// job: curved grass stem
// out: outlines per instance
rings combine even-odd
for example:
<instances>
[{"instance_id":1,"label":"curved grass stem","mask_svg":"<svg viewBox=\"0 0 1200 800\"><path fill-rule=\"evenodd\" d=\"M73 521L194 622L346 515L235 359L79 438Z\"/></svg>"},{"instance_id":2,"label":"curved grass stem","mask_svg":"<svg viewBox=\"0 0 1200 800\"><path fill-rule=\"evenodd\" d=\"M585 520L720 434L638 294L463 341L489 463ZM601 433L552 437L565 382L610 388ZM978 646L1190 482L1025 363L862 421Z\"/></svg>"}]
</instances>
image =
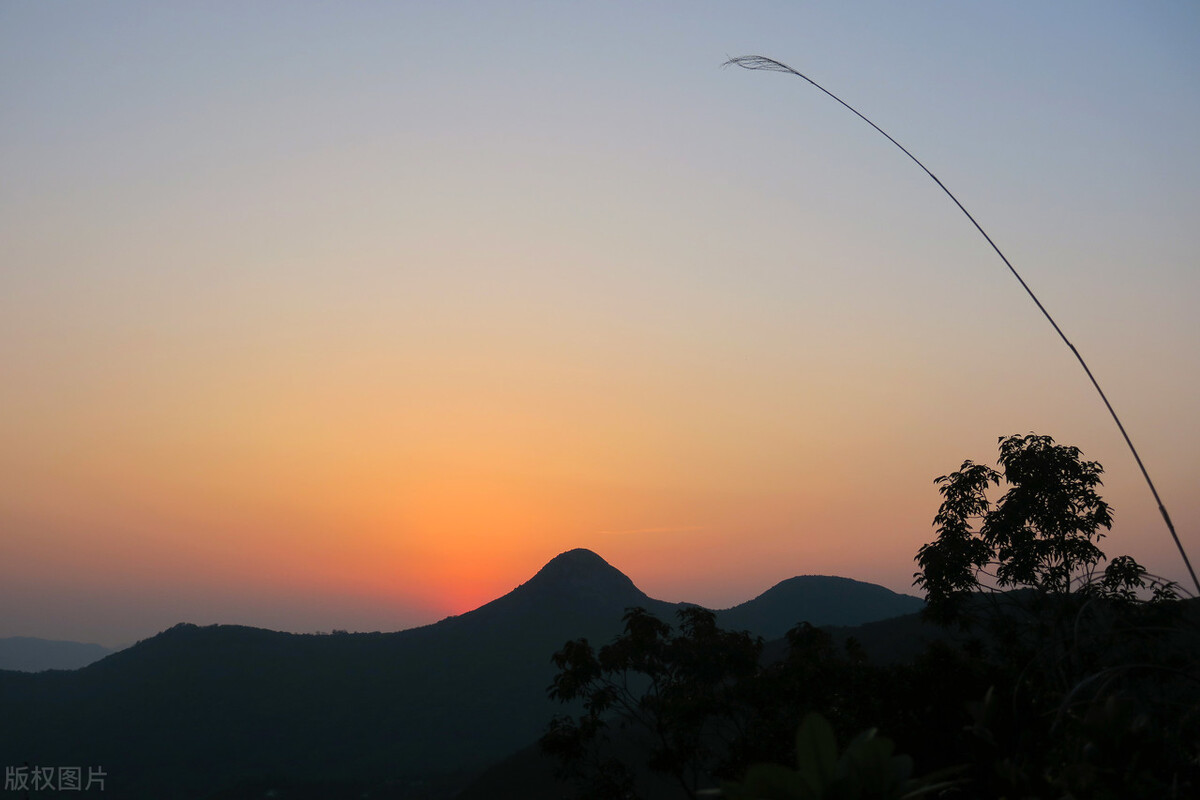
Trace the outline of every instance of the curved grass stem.
<instances>
[{"instance_id":1,"label":"curved grass stem","mask_svg":"<svg viewBox=\"0 0 1200 800\"><path fill-rule=\"evenodd\" d=\"M869 125L899 149L933 180L966 216L1000 258L1078 361L1112 417L1131 452L1153 496L1162 517L1196 588L1200 596L1200 582L1167 511L1160 498L1155 486L1134 445L1113 407L1083 358L1008 259L979 223L948 188L914 155L875 123L837 96L807 76L781 62L760 55L749 55L730 59L721 66L735 65L746 69L773 71L787 73L801 78L840 104Z\"/></svg>"}]
</instances>

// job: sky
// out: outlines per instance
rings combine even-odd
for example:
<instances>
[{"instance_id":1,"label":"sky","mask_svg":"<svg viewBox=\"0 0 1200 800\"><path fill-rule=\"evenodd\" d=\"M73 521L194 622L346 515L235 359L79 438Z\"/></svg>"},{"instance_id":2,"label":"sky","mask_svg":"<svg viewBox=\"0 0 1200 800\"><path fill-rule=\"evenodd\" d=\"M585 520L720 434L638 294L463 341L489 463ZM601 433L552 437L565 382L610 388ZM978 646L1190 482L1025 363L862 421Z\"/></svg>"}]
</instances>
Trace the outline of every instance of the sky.
<instances>
[{"instance_id":1,"label":"sky","mask_svg":"<svg viewBox=\"0 0 1200 800\"><path fill-rule=\"evenodd\" d=\"M0 1L0 633L125 645L185 620L293 630L398 630L466 611L515 588L560 551L592 548L654 598L728 608L795 574L839 574L907 592L940 499L933 481L969 459L994 464L1000 435L1045 433L1102 463L1116 522L1101 546L1176 581L1187 576L1131 455L1080 367L985 241L936 185L882 137L806 82L786 75L720 67L728 57L758 53L790 64L854 105L925 162L987 229L1087 360L1134 440L1194 561L1200 558L1200 225L1200 8L1190 2L860 2L35 3Z\"/></svg>"}]
</instances>

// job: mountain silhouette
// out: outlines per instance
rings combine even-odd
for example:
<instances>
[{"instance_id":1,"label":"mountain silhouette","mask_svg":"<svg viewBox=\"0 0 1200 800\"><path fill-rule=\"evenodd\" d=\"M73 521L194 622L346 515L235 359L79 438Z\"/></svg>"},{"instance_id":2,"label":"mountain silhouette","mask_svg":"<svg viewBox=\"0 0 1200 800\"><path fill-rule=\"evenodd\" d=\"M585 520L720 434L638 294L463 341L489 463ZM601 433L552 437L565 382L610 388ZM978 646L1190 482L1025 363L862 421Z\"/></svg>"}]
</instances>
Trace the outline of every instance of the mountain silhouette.
<instances>
[{"instance_id":1,"label":"mountain silhouette","mask_svg":"<svg viewBox=\"0 0 1200 800\"><path fill-rule=\"evenodd\" d=\"M558 620L575 622L581 618L600 617L619 620L627 608L639 606L661 615L672 617L676 609L685 605L669 603L651 598L640 590L628 577L590 550L579 548L562 553L551 560L530 579L503 596L455 619L470 626L497 624L503 625L535 618L542 624Z\"/></svg>"},{"instance_id":2,"label":"mountain silhouette","mask_svg":"<svg viewBox=\"0 0 1200 800\"><path fill-rule=\"evenodd\" d=\"M94 662L112 653L111 649L96 644L18 636L0 639L0 670L9 670L35 672L46 670L75 670Z\"/></svg>"},{"instance_id":3,"label":"mountain silhouette","mask_svg":"<svg viewBox=\"0 0 1200 800\"><path fill-rule=\"evenodd\" d=\"M234 625L195 626L183 623L77 671L36 673L0 672L0 754L9 764L104 764L111 793L122 798L209 798L227 786L281 776L300 782L334 781L421 785L420 796L448 795L472 775L540 736L551 716L564 710L546 697L555 670L550 657L568 640L583 637L599 646L620 634L625 609L641 605L668 622L682 606L647 597L630 579L590 550L572 550L555 557L525 583L479 609L429 625L393 633L312 635L284 633ZM765 635L757 626L808 613L802 609L785 610L790 594L772 591L727 612L740 626Z\"/></svg>"},{"instance_id":4,"label":"mountain silhouette","mask_svg":"<svg viewBox=\"0 0 1200 800\"><path fill-rule=\"evenodd\" d=\"M540 600L557 600L575 603L611 604L616 603L634 604L651 600L629 578L591 550L578 548L563 553L552 559L529 580L500 600L528 597Z\"/></svg>"},{"instance_id":5,"label":"mountain silhouette","mask_svg":"<svg viewBox=\"0 0 1200 800\"><path fill-rule=\"evenodd\" d=\"M768 639L779 638L798 623L804 621L815 625L852 626L917 612L924 606L923 601L916 597L899 594L880 586L841 577L823 576L799 576L781 582L752 600L729 609L716 612L718 625L733 630L749 630Z\"/></svg>"}]
</instances>

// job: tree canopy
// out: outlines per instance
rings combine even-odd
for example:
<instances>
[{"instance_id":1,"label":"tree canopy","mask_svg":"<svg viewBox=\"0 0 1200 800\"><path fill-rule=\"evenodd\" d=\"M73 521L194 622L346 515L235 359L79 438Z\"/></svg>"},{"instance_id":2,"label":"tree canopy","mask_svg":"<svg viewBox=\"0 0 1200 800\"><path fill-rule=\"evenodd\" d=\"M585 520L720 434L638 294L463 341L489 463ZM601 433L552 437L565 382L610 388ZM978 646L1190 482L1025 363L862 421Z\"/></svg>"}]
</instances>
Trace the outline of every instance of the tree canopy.
<instances>
[{"instance_id":1,"label":"tree canopy","mask_svg":"<svg viewBox=\"0 0 1200 800\"><path fill-rule=\"evenodd\" d=\"M1097 462L1084 460L1078 447L1056 444L1050 436L1032 434L999 437L999 470L967 460L956 472L936 478L943 500L934 521L938 534L936 540L921 547L916 559L920 567L913 583L926 590L929 615L947 622L961 613L962 601L974 591L1026 588L1055 596L1079 592L1132 600L1138 591L1149 588L1159 598L1174 597L1174 585L1148 578L1145 569L1129 556L1115 557L1101 574L1096 571L1105 558L1097 543L1112 525L1113 511L1098 493L1104 468ZM1004 482L1009 488L993 506L987 490Z\"/></svg>"}]
</instances>

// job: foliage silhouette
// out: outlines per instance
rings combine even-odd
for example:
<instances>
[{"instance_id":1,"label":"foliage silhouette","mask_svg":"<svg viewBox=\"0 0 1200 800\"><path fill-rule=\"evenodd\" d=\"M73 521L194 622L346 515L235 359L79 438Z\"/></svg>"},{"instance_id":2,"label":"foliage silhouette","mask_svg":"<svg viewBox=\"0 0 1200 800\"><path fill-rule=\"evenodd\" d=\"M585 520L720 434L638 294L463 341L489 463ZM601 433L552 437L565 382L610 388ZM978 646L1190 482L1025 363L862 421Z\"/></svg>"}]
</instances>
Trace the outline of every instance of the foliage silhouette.
<instances>
[{"instance_id":1,"label":"foliage silhouette","mask_svg":"<svg viewBox=\"0 0 1200 800\"><path fill-rule=\"evenodd\" d=\"M548 691L552 698L564 702L583 700L583 714L576 718L557 716L542 741L543 749L579 766L589 758L587 779L594 791L616 797L633 793L634 773L610 758L598 762L593 745L606 739L611 722L625 735L641 736L646 743L648 768L670 776L687 795L693 796L711 765L727 747L740 722L742 703L736 692L740 682L756 672L762 648L762 639L718 629L712 611L696 607L679 610L679 633L640 607L627 610L624 634L596 652L585 638L569 642L552 658L560 671Z\"/></svg>"},{"instance_id":2,"label":"foliage silhouette","mask_svg":"<svg viewBox=\"0 0 1200 800\"><path fill-rule=\"evenodd\" d=\"M955 624L981 634L989 645L976 654L995 669L993 688L973 705L975 745L974 774L977 785L996 787L997 795L1102 797L1101 784L1114 797L1183 797L1196 780L1198 645L1194 621L1185 618L1174 584L1154 578L1130 556L1115 557L1101 570L1106 557L1097 544L1112 521L1112 511L1098 493L1102 466L1082 459L1079 448L1055 444L1049 436L1032 435L1000 437L999 471L966 460L957 472L938 478L943 501L936 516L937 540L920 548L915 583L927 589L926 616L941 624ZM1010 488L993 506L987 490L1003 482Z\"/></svg>"},{"instance_id":3,"label":"foliage silhouette","mask_svg":"<svg viewBox=\"0 0 1200 800\"><path fill-rule=\"evenodd\" d=\"M931 764L946 753L962 754L954 745L959 729L970 721L961 698L981 695L989 681L943 647L915 664L872 665L853 639L838 647L830 633L803 622L788 632L781 659L763 658L762 643L746 634L715 629L709 611L685 609L678 631L639 608L627 611L625 633L597 652L585 639L568 642L553 658L560 671L548 693L557 700L578 703L583 713L556 717L541 740L542 750L560 760L560 774L580 785L581 797L647 797L647 783L654 774L670 776L677 794L695 797L706 788L743 775L750 764L792 761L798 720L811 711L819 712L841 737L851 738L879 721L917 745L912 754Z\"/></svg>"},{"instance_id":4,"label":"foliage silhouette","mask_svg":"<svg viewBox=\"0 0 1200 800\"><path fill-rule=\"evenodd\" d=\"M940 632L912 662L872 663L852 639L839 648L829 632L803 623L789 630L785 642L765 646L747 635L719 631L708 611L686 609L678 631L639 608L627 611L625 633L597 652L585 639L569 642L553 657L559 673L550 689L552 698L581 705L582 714L557 717L541 743L598 797L638 797L647 770L671 775L680 791L694 798L722 780L733 797L898 797L925 787L905 782L915 773L940 782L950 767L964 766L962 785L936 787L947 796L978 798L1185 798L1200 790L1200 605L1176 599L1174 586L1152 577L1129 555L1107 560L1099 545L1113 512L1099 494L1102 467L1045 435L1001 437L999 470L967 461L957 472L937 479L944 499L935 518L938 538L919 549L917 583L927 591L926 626ZM836 787L824 767L816 780L810 751L793 770L779 765L796 761L797 722L815 711L828 723L806 722L800 736L828 755L825 725L857 754L845 774L873 774L872 794L850 777ZM912 762L896 761L885 739L855 736L870 729L886 730ZM994 504L987 495L1003 483L1006 491Z\"/></svg>"},{"instance_id":5,"label":"foliage silhouette","mask_svg":"<svg viewBox=\"0 0 1200 800\"><path fill-rule=\"evenodd\" d=\"M948 778L961 770L953 768L922 778L913 778L914 761L908 755L895 755L895 743L871 728L855 737L839 756L834 730L823 716L811 711L802 721L796 735L795 750L796 769L790 769L778 764L756 764L751 766L741 782L724 782L719 795L736 800L910 800L949 789L958 783Z\"/></svg>"},{"instance_id":6,"label":"foliage silhouette","mask_svg":"<svg viewBox=\"0 0 1200 800\"><path fill-rule=\"evenodd\" d=\"M1112 510L1097 492L1104 469L1097 462L1082 460L1079 448L1055 444L1051 437L1032 434L999 438L999 471L968 460L956 472L937 478L943 501L933 521L938 531L937 540L921 547L916 559L920 567L913 584L926 589L926 614L938 621L953 621L964 613L964 601L976 592L993 588L983 577L1000 589L1027 588L1046 594L1063 596L1076 592L1132 601L1140 590L1151 590L1157 600L1176 598L1175 585L1147 577L1145 569L1129 556L1117 557L1099 577L1095 569L1106 558L1097 544L1112 523ZM989 486L998 486L1002 479L1011 487L993 507L987 496ZM973 528L973 520L980 520L978 531Z\"/></svg>"}]
</instances>

